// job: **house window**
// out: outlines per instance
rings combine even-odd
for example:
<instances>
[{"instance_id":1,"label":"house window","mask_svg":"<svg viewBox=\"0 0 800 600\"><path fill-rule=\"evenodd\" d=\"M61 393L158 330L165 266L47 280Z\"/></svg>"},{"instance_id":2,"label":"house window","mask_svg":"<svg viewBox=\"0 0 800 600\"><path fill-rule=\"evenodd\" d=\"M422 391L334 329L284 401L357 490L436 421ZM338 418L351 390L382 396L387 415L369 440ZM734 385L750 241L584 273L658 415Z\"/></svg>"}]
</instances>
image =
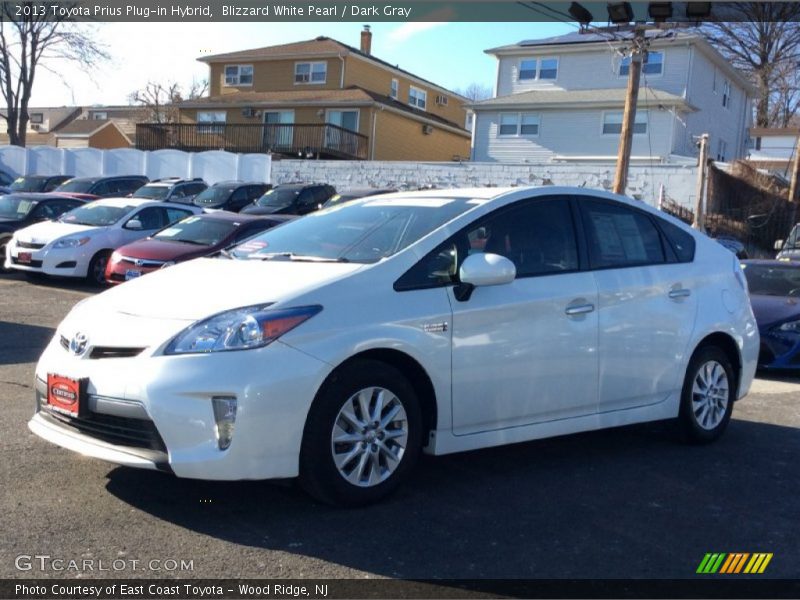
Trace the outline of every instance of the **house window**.
<instances>
[{"instance_id":1,"label":"house window","mask_svg":"<svg viewBox=\"0 0 800 600\"><path fill-rule=\"evenodd\" d=\"M396 99L398 98L399 87L399 83L398 80L393 78L391 81L390 96L391 98Z\"/></svg>"},{"instance_id":2,"label":"house window","mask_svg":"<svg viewBox=\"0 0 800 600\"><path fill-rule=\"evenodd\" d=\"M422 109L426 109L427 96L427 92L418 88L410 86L409 93L409 104L418 108Z\"/></svg>"},{"instance_id":3,"label":"house window","mask_svg":"<svg viewBox=\"0 0 800 600\"><path fill-rule=\"evenodd\" d=\"M623 111L617 112L606 112L603 116L603 122L602 133L605 135L619 135L622 129ZM633 128L633 134L643 134L647 132L648 119L648 115L646 111L636 112Z\"/></svg>"},{"instance_id":4,"label":"house window","mask_svg":"<svg viewBox=\"0 0 800 600\"><path fill-rule=\"evenodd\" d=\"M309 62L305 63L295 63L295 83L323 84L326 82L327 66L327 62Z\"/></svg>"},{"instance_id":5,"label":"house window","mask_svg":"<svg viewBox=\"0 0 800 600\"><path fill-rule=\"evenodd\" d=\"M29 115L30 121L30 123L35 124L42 124L43 122L43 113L32 113Z\"/></svg>"},{"instance_id":6,"label":"house window","mask_svg":"<svg viewBox=\"0 0 800 600\"><path fill-rule=\"evenodd\" d=\"M538 114L530 113L501 113L500 118L500 123L498 132L500 136L537 136L539 132L540 118Z\"/></svg>"},{"instance_id":7,"label":"house window","mask_svg":"<svg viewBox=\"0 0 800 600\"><path fill-rule=\"evenodd\" d=\"M642 73L646 75L661 75L663 71L663 53L651 51L645 54L644 63L642 67ZM627 76L629 73L631 58L626 56L622 60L620 64L619 73L620 76Z\"/></svg>"},{"instance_id":8,"label":"house window","mask_svg":"<svg viewBox=\"0 0 800 600\"><path fill-rule=\"evenodd\" d=\"M722 162L726 162L727 147L727 143L723 140L719 138L717 148L717 153L716 160Z\"/></svg>"},{"instance_id":9,"label":"house window","mask_svg":"<svg viewBox=\"0 0 800 600\"><path fill-rule=\"evenodd\" d=\"M106 111L92 111L90 114L90 119L93 120L106 120L108 119L108 115Z\"/></svg>"},{"instance_id":10,"label":"house window","mask_svg":"<svg viewBox=\"0 0 800 600\"><path fill-rule=\"evenodd\" d=\"M540 63L539 72L539 80L553 80L557 78L558 64L558 58L543 58Z\"/></svg>"},{"instance_id":11,"label":"house window","mask_svg":"<svg viewBox=\"0 0 800 600\"><path fill-rule=\"evenodd\" d=\"M218 134L223 132L226 119L226 111L197 111L197 133L214 133Z\"/></svg>"},{"instance_id":12,"label":"house window","mask_svg":"<svg viewBox=\"0 0 800 600\"><path fill-rule=\"evenodd\" d=\"M253 82L253 65L225 65L225 86L250 86Z\"/></svg>"},{"instance_id":13,"label":"house window","mask_svg":"<svg viewBox=\"0 0 800 600\"><path fill-rule=\"evenodd\" d=\"M730 82L726 80L723 85L722 102L722 106L727 108L730 107L731 99L731 87Z\"/></svg>"},{"instance_id":14,"label":"house window","mask_svg":"<svg viewBox=\"0 0 800 600\"><path fill-rule=\"evenodd\" d=\"M519 81L532 80L536 79L537 67L537 59L522 59L519 64L519 72L518 79Z\"/></svg>"}]
</instances>

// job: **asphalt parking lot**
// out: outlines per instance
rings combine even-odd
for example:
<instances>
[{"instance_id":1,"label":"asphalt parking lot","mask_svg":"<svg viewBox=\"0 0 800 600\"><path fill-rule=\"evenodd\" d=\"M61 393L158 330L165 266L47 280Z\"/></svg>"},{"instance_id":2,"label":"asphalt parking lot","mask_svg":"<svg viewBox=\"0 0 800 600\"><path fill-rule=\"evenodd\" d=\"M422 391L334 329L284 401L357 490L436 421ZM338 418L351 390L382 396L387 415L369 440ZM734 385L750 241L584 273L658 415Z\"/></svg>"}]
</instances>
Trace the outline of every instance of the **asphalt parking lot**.
<instances>
[{"instance_id":1,"label":"asphalt parking lot","mask_svg":"<svg viewBox=\"0 0 800 600\"><path fill-rule=\"evenodd\" d=\"M668 423L649 424L442 457L425 457L409 484L386 502L365 509L342 511L316 504L293 485L262 482L215 483L181 480L163 474L122 468L80 456L47 443L30 434L25 424L32 414L32 380L35 361L61 319L75 303L96 290L61 282L30 282L18 275L0 275L0 437L2 494L0 498L0 578L56 576L326 578L692 578L706 552L769 552L775 554L763 577L797 578L800 561L798 459L800 455L800 377L759 377L749 397L737 405L728 432L716 445L700 447L681 444ZM122 571L68 572L45 569L18 570L20 555L48 555L53 558L125 564ZM193 562L187 571L150 568L170 560Z\"/></svg>"}]
</instances>

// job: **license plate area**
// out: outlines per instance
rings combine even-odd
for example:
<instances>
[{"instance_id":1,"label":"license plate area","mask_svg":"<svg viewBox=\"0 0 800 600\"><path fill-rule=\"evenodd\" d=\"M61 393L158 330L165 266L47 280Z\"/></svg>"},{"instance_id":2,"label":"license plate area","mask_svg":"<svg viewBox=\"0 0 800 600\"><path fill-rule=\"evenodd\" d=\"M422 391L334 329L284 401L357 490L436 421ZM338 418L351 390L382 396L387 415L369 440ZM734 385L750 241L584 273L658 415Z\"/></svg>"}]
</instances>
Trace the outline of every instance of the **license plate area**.
<instances>
[{"instance_id":1,"label":"license plate area","mask_svg":"<svg viewBox=\"0 0 800 600\"><path fill-rule=\"evenodd\" d=\"M53 411L73 417L79 417L84 411L87 379L75 379L56 374L47 374L47 405Z\"/></svg>"},{"instance_id":2,"label":"license plate area","mask_svg":"<svg viewBox=\"0 0 800 600\"><path fill-rule=\"evenodd\" d=\"M32 261L32 252L18 252L17 259L18 263L25 264L30 264Z\"/></svg>"},{"instance_id":3,"label":"license plate area","mask_svg":"<svg viewBox=\"0 0 800 600\"><path fill-rule=\"evenodd\" d=\"M140 277L142 273L138 270L132 270L128 269L130 270L126 270L125 279L126 281L131 279Z\"/></svg>"}]
</instances>

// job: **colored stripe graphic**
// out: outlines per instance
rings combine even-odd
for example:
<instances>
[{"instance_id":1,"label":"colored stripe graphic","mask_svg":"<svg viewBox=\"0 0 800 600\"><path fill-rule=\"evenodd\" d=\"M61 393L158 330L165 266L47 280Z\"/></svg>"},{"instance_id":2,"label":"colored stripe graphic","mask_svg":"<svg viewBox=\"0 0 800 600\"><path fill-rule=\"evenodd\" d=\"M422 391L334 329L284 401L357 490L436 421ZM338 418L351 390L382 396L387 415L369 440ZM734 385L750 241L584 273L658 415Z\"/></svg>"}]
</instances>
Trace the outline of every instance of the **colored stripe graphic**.
<instances>
[{"instance_id":1,"label":"colored stripe graphic","mask_svg":"<svg viewBox=\"0 0 800 600\"><path fill-rule=\"evenodd\" d=\"M716 573L726 556L726 553L707 553L701 562L696 572L704 574L712 574Z\"/></svg>"},{"instance_id":2,"label":"colored stripe graphic","mask_svg":"<svg viewBox=\"0 0 800 600\"><path fill-rule=\"evenodd\" d=\"M725 562L720 570L720 574L731 574L740 572L743 567L746 560L750 555L747 553L733 553L728 555L728 558Z\"/></svg>"},{"instance_id":3,"label":"colored stripe graphic","mask_svg":"<svg viewBox=\"0 0 800 600\"><path fill-rule=\"evenodd\" d=\"M750 574L760 574L764 573L773 556L773 553L706 553L701 562L697 568L696 573L701 574L737 574L741 573Z\"/></svg>"},{"instance_id":4,"label":"colored stripe graphic","mask_svg":"<svg viewBox=\"0 0 800 600\"><path fill-rule=\"evenodd\" d=\"M760 574L764 572L767 566L773 557L773 553L755 553L745 569L744 573Z\"/></svg>"}]
</instances>

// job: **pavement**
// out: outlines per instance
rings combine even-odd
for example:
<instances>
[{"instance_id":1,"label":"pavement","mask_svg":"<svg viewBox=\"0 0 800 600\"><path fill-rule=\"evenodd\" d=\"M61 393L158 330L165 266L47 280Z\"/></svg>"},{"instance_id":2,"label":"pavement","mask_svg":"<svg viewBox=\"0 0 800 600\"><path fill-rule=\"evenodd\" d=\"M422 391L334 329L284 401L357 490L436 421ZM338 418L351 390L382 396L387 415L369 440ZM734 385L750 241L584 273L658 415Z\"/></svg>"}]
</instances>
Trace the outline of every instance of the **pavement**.
<instances>
[{"instance_id":1,"label":"pavement","mask_svg":"<svg viewBox=\"0 0 800 600\"><path fill-rule=\"evenodd\" d=\"M737 403L728 431L717 443L703 447L682 444L670 423L653 423L440 457L424 457L409 483L382 504L356 510L336 510L316 503L290 482L208 482L183 480L164 474L119 467L63 450L32 435L25 426L33 411L32 382L35 361L61 319L77 301L97 291L71 282L30 282L20 275L0 275L0 483L0 578L77 577L314 578L691 578L707 552L767 552L775 554L762 578L797 578L800 553L798 516L800 435L800 376L759 376L746 400Z\"/></svg>"}]
</instances>

